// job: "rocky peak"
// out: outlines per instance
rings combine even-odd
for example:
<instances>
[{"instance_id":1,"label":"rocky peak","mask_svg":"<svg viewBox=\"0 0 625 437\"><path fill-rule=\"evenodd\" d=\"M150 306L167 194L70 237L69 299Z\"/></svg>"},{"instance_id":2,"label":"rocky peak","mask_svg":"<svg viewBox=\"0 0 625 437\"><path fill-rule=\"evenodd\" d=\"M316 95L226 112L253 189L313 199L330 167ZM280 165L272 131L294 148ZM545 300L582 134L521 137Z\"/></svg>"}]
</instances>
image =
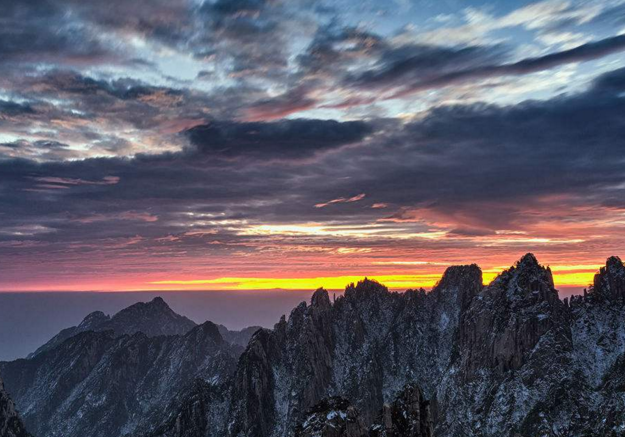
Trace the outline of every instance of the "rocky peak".
<instances>
[{"instance_id":1,"label":"rocky peak","mask_svg":"<svg viewBox=\"0 0 625 437\"><path fill-rule=\"evenodd\" d=\"M100 311L95 311L86 316L78 326L79 329L84 330L91 330L96 328L100 325L109 321L111 317L107 315Z\"/></svg>"},{"instance_id":2,"label":"rocky peak","mask_svg":"<svg viewBox=\"0 0 625 437\"><path fill-rule=\"evenodd\" d=\"M224 344L224 340L221 334L217 325L209 321L207 321L195 327L184 336L190 339L193 339L198 345L203 343L205 340L209 340L218 345Z\"/></svg>"},{"instance_id":3,"label":"rocky peak","mask_svg":"<svg viewBox=\"0 0 625 437\"><path fill-rule=\"evenodd\" d=\"M311 298L311 307L318 309L326 309L331 308L331 304L329 296L327 290L322 288L318 288L313 294Z\"/></svg>"},{"instance_id":4,"label":"rocky peak","mask_svg":"<svg viewBox=\"0 0 625 437\"><path fill-rule=\"evenodd\" d=\"M372 298L373 297L388 294L389 292L388 288L376 281L366 278L354 285L353 283L346 287L344 296L348 299Z\"/></svg>"},{"instance_id":5,"label":"rocky peak","mask_svg":"<svg viewBox=\"0 0 625 437\"><path fill-rule=\"evenodd\" d=\"M189 319L174 312L161 297L157 297L149 302L140 302L132 305L120 311L116 314L107 322L101 325L98 329L112 329L118 334L132 334L136 332L142 332L148 336L166 335L185 334L197 325Z\"/></svg>"},{"instance_id":6,"label":"rocky peak","mask_svg":"<svg viewBox=\"0 0 625 437\"><path fill-rule=\"evenodd\" d=\"M501 374L518 369L526 363L530 356L539 356L538 351L534 348L540 343L546 347L557 347L559 351L568 350L571 346L571 334L567 317L567 309L559 299L557 291L554 287L551 270L540 265L533 254L527 254L518 261L516 265L505 271L487 287L472 302L463 319L460 329L460 351L465 357L465 375L469 379L478 374L480 369L489 368Z\"/></svg>"},{"instance_id":7,"label":"rocky peak","mask_svg":"<svg viewBox=\"0 0 625 437\"><path fill-rule=\"evenodd\" d=\"M141 332L148 336L169 335L184 335L197 325L189 319L174 312L160 296L149 302L140 302L123 309L111 317L100 311L93 312L86 316L80 324L63 330L29 356L30 358L56 347L68 339L84 331L103 331L112 330L117 335L132 334Z\"/></svg>"},{"instance_id":8,"label":"rocky peak","mask_svg":"<svg viewBox=\"0 0 625 437\"><path fill-rule=\"evenodd\" d=\"M514 300L529 300L533 302L546 300L552 303L559 300L558 294L554 285L552 273L549 267L543 267L532 253L528 253L521 258L515 265L501 274L493 281L493 285L497 285L501 288L506 290L509 299Z\"/></svg>"},{"instance_id":9,"label":"rocky peak","mask_svg":"<svg viewBox=\"0 0 625 437\"><path fill-rule=\"evenodd\" d=\"M0 378L0 436L5 437L30 437L30 434L25 429L23 424L16 411L14 403L5 391L3 382Z\"/></svg>"},{"instance_id":10,"label":"rocky peak","mask_svg":"<svg viewBox=\"0 0 625 437\"><path fill-rule=\"evenodd\" d=\"M155 297L154 299L148 302L138 302L120 311L113 316L113 319L120 319L134 315L149 314L149 315L161 313L169 314L174 313L171 309L161 297Z\"/></svg>"},{"instance_id":11,"label":"rocky peak","mask_svg":"<svg viewBox=\"0 0 625 437\"><path fill-rule=\"evenodd\" d=\"M452 293L450 297L454 298L461 309L465 309L471 301L481 290L483 286L482 271L476 264L469 265L455 266L447 268L441 279L432 291L433 295L447 298Z\"/></svg>"},{"instance_id":12,"label":"rocky peak","mask_svg":"<svg viewBox=\"0 0 625 437\"><path fill-rule=\"evenodd\" d=\"M620 258L616 256L612 256L606 260L606 266L601 268L594 278L593 291L594 296L599 299L618 300L625 300L625 266Z\"/></svg>"}]
</instances>

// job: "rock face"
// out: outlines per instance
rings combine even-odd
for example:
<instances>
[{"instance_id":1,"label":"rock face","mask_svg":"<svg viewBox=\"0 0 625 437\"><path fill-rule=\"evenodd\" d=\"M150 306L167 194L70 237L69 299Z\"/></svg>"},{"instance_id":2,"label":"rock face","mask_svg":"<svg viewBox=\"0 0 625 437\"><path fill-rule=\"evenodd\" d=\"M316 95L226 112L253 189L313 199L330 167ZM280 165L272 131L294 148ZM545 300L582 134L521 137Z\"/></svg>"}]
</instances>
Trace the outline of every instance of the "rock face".
<instances>
[{"instance_id":1,"label":"rock face","mask_svg":"<svg viewBox=\"0 0 625 437\"><path fill-rule=\"evenodd\" d=\"M13 402L4 389L4 384L0 378L0 436L5 437L30 437L17 413Z\"/></svg>"},{"instance_id":2,"label":"rock face","mask_svg":"<svg viewBox=\"0 0 625 437\"><path fill-rule=\"evenodd\" d=\"M372 437L433 437L433 427L432 418L429 401L425 400L421 390L416 384L409 384L402 391L391 405L384 404L382 411L380 421L378 424L372 426L369 435Z\"/></svg>"},{"instance_id":3,"label":"rock face","mask_svg":"<svg viewBox=\"0 0 625 437\"><path fill-rule=\"evenodd\" d=\"M229 378L234 371L237 359L243 349L223 340L216 325L208 321L193 328L184 335L149 336L141 332L120 335L114 330L81 332L58 345L31 358L0 364L0 372L5 378L7 389L23 413L24 422L35 435L42 437L77 437L81 436L100 437L120 436L138 429L148 429L162 420L162 410L180 390L184 390L198 379L210 385L220 385ZM130 307L111 319L116 327L128 326L120 322L134 314L142 321L153 318L147 313L156 306L158 312L167 315L171 310L160 308L165 302L153 301L148 304Z\"/></svg>"},{"instance_id":4,"label":"rock face","mask_svg":"<svg viewBox=\"0 0 625 437\"><path fill-rule=\"evenodd\" d=\"M340 397L332 397L323 400L311 409L304 421L295 431L295 437L366 437L367 431L360 418L358 410L351 405L348 400Z\"/></svg>"},{"instance_id":5,"label":"rock face","mask_svg":"<svg viewBox=\"0 0 625 437\"><path fill-rule=\"evenodd\" d=\"M158 297L147 303L140 302L120 311L111 318L100 311L92 312L77 326L65 329L29 356L30 358L59 345L64 341L82 332L91 331L102 331L113 330L117 335L132 334L140 332L150 337L162 335L170 335L185 334L195 327L196 323L187 318L176 313L166 304L162 298Z\"/></svg>"},{"instance_id":6,"label":"rock face","mask_svg":"<svg viewBox=\"0 0 625 437\"><path fill-rule=\"evenodd\" d=\"M320 289L312 297L310 307L304 303L293 310L288 321L283 318L272 331L258 331L240 360L234 382L230 435L264 437L289 435L304 413L323 398L338 395L349 399L360 412L363 422L367 425L373 423L382 405L391 401L408 382L417 381L431 396L450 359L462 308L481 287L481 272L476 265L450 268L436 288L427 295L423 290L400 293L390 292L377 282L366 280L348 287L344 295L331 304L327 291Z\"/></svg>"},{"instance_id":7,"label":"rock face","mask_svg":"<svg viewBox=\"0 0 625 437\"><path fill-rule=\"evenodd\" d=\"M585 412L568 397L581 400L580 404L585 405L587 392L576 375L578 369L574 359L568 307L558 298L550 270L539 265L535 257L528 253L513 267L503 273L473 299L462 316L458 340L458 355L451 361L447 372L440 382L436 397L440 410L436 418L438 428L443 435L472 435L480 432L486 435L514 436L518 434L542 436L558 420L571 424L576 417L584 417ZM571 416L564 418L554 416L558 414ZM556 407L560 402L564 408Z\"/></svg>"},{"instance_id":8,"label":"rock face","mask_svg":"<svg viewBox=\"0 0 625 437\"><path fill-rule=\"evenodd\" d=\"M196 379L189 389L181 392L172 400L164 411L166 419L153 422L161 424L150 430L150 425L137 430L136 435L155 437L221 437L228 435L225 420L228 416L228 409L230 402L228 389L229 383L211 384L201 379Z\"/></svg>"},{"instance_id":9,"label":"rock face","mask_svg":"<svg viewBox=\"0 0 625 437\"><path fill-rule=\"evenodd\" d=\"M392 404L384 404L381 411L377 422L368 429L364 425L359 412L348 400L340 397L326 398L316 405L308 412L303 421L295 430L295 437L432 437L433 429L429 402L423 398L422 391L414 384L409 384L399 394Z\"/></svg>"}]
</instances>

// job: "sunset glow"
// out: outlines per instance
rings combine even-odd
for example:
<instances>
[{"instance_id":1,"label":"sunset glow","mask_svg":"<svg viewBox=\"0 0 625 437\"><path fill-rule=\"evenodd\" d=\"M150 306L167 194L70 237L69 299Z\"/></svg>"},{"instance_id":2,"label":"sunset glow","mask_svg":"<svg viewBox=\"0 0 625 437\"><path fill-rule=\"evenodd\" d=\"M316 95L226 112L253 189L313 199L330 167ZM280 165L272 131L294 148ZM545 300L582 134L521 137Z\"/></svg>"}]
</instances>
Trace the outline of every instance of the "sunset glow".
<instances>
[{"instance_id":1,"label":"sunset glow","mask_svg":"<svg viewBox=\"0 0 625 437\"><path fill-rule=\"evenodd\" d=\"M625 9L619 0L469 2L327 2L239 1L113 2L104 6L98 2L45 2L45 9L29 2L13 2L0 17L0 133L0 291L81 290L195 290L338 289L367 275L394 289L431 288L450 265L477 263L483 270L485 283L530 251L553 270L556 287L580 292L610 255L625 256L625 128L625 36L619 19Z\"/></svg>"}]
</instances>

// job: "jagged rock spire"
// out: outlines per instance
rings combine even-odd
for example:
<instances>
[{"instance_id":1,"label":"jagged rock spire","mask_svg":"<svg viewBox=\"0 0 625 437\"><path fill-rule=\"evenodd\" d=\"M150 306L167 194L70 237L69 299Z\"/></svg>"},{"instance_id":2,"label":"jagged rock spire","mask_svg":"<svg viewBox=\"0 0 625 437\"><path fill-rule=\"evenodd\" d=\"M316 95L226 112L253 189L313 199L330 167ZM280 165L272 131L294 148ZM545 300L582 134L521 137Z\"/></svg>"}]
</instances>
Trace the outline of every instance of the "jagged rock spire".
<instances>
[{"instance_id":1,"label":"jagged rock spire","mask_svg":"<svg viewBox=\"0 0 625 437\"><path fill-rule=\"evenodd\" d=\"M613 256L606 260L606 266L601 268L594 278L593 290L594 297L600 300L606 299L613 300L625 300L625 266L619 257Z\"/></svg>"},{"instance_id":2,"label":"jagged rock spire","mask_svg":"<svg viewBox=\"0 0 625 437\"><path fill-rule=\"evenodd\" d=\"M313 294L311 298L311 306L317 308L322 309L326 309L331 307L331 302L327 290L322 288L318 288Z\"/></svg>"}]
</instances>

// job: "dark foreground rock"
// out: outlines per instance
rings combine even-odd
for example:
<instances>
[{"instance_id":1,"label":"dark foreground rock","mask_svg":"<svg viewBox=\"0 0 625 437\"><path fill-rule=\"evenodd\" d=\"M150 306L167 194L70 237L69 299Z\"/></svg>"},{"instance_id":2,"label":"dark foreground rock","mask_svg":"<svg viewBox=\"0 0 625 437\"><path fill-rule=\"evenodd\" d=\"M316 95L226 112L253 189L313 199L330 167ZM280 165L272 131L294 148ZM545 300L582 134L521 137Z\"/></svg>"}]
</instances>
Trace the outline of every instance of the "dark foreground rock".
<instances>
[{"instance_id":1,"label":"dark foreground rock","mask_svg":"<svg viewBox=\"0 0 625 437\"><path fill-rule=\"evenodd\" d=\"M358 410L347 400L338 396L324 399L309 411L304 420L295 430L295 437L433 437L433 427L429 401L425 400L421 391L415 384L409 384L399 394L393 403L384 405L376 423L368 429L364 424Z\"/></svg>"}]
</instances>

